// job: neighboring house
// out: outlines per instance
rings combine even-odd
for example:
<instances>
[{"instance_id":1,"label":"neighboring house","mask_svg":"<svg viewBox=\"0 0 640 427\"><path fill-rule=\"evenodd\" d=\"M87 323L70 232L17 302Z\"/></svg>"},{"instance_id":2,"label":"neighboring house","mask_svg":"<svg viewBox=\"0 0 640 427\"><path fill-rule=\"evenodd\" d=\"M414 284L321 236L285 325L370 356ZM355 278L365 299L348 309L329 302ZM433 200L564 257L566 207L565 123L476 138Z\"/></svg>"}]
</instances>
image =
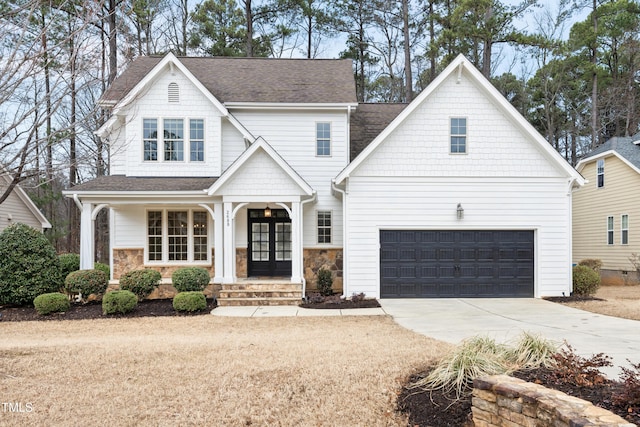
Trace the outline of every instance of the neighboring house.
<instances>
[{"instance_id":1,"label":"neighboring house","mask_svg":"<svg viewBox=\"0 0 640 427\"><path fill-rule=\"evenodd\" d=\"M240 294L235 284L248 278L285 278L300 294L307 282L313 288L318 268L332 269L337 285L347 295L364 292L369 297L526 297L568 294L571 290L571 191L584 181L462 55L410 104L357 104L350 60L291 60L244 58L177 58L170 54L162 58L139 57L102 97L101 105L112 109L111 119L97 132L110 146L111 174L64 191L81 207L81 264L84 269L93 266L93 220L100 209L110 208L111 277L116 280L126 271L141 267L157 268L166 279L179 266L192 265L208 268L223 300Z\"/></svg>"},{"instance_id":2,"label":"neighboring house","mask_svg":"<svg viewBox=\"0 0 640 427\"><path fill-rule=\"evenodd\" d=\"M45 217L26 193L19 185L16 185L4 202L0 203L0 231L13 224L18 223L23 223L42 232L45 229L51 228L51 225ZM5 173L3 169L0 169L2 176L0 180L0 194L4 193L11 183L11 178Z\"/></svg>"},{"instance_id":3,"label":"neighboring house","mask_svg":"<svg viewBox=\"0 0 640 427\"><path fill-rule=\"evenodd\" d=\"M576 168L588 182L584 187L574 193L573 200L573 262L577 263L585 259L598 259L602 261L601 282L609 285L635 283L639 282L637 273L630 259L635 252L640 257L640 234L637 226L640 219L640 201L637 190L640 186L640 133L632 137L616 137L609 140L582 158Z\"/></svg>"}]
</instances>

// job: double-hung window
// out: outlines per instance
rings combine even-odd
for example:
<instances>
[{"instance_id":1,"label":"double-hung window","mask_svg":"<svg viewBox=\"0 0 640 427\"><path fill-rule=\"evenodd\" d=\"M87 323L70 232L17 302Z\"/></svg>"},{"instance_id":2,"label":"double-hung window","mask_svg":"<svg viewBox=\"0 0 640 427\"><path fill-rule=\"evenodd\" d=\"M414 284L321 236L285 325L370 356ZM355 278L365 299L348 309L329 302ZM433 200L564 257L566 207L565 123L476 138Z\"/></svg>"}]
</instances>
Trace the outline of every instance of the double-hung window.
<instances>
[{"instance_id":1,"label":"double-hung window","mask_svg":"<svg viewBox=\"0 0 640 427\"><path fill-rule=\"evenodd\" d=\"M604 171L605 163L604 159L599 159L597 162L597 188L601 188L604 187Z\"/></svg>"},{"instance_id":2,"label":"double-hung window","mask_svg":"<svg viewBox=\"0 0 640 427\"><path fill-rule=\"evenodd\" d=\"M200 119L190 119L189 123L190 133L190 161L195 162L200 162L204 161L204 120Z\"/></svg>"},{"instance_id":3,"label":"double-hung window","mask_svg":"<svg viewBox=\"0 0 640 427\"><path fill-rule=\"evenodd\" d=\"M332 211L317 211L317 229L318 243L328 244L332 243Z\"/></svg>"},{"instance_id":4,"label":"double-hung window","mask_svg":"<svg viewBox=\"0 0 640 427\"><path fill-rule=\"evenodd\" d=\"M316 156L331 156L331 123L327 122L320 122L316 124Z\"/></svg>"},{"instance_id":5,"label":"double-hung window","mask_svg":"<svg viewBox=\"0 0 640 427\"><path fill-rule=\"evenodd\" d=\"M628 244L629 222L629 217L627 214L623 214L622 216L621 214L621 244L626 245Z\"/></svg>"},{"instance_id":6,"label":"double-hung window","mask_svg":"<svg viewBox=\"0 0 640 427\"><path fill-rule=\"evenodd\" d=\"M455 154L463 154L467 152L467 119L458 117L456 118L450 118L450 153Z\"/></svg>"},{"instance_id":7,"label":"double-hung window","mask_svg":"<svg viewBox=\"0 0 640 427\"><path fill-rule=\"evenodd\" d=\"M607 244L609 245L613 245L614 243L614 217L612 216L608 216L607 219Z\"/></svg>"},{"instance_id":8,"label":"double-hung window","mask_svg":"<svg viewBox=\"0 0 640 427\"><path fill-rule=\"evenodd\" d=\"M168 209L164 210L147 210L147 261L152 262L179 262L183 263L209 261L209 246L208 241L209 231L207 212L198 210L179 210Z\"/></svg>"},{"instance_id":9,"label":"double-hung window","mask_svg":"<svg viewBox=\"0 0 640 427\"><path fill-rule=\"evenodd\" d=\"M171 119L143 118L143 160L150 162L160 161L167 162L182 162L186 159L191 162L203 162L205 158L205 150L204 119ZM162 127L159 131L160 123Z\"/></svg>"},{"instance_id":10,"label":"double-hung window","mask_svg":"<svg viewBox=\"0 0 640 427\"><path fill-rule=\"evenodd\" d=\"M184 123L182 119L164 119L164 161L184 161Z\"/></svg>"},{"instance_id":11,"label":"double-hung window","mask_svg":"<svg viewBox=\"0 0 640 427\"><path fill-rule=\"evenodd\" d=\"M144 152L143 157L145 161L158 161L158 138L157 119L143 119L143 140Z\"/></svg>"}]
</instances>

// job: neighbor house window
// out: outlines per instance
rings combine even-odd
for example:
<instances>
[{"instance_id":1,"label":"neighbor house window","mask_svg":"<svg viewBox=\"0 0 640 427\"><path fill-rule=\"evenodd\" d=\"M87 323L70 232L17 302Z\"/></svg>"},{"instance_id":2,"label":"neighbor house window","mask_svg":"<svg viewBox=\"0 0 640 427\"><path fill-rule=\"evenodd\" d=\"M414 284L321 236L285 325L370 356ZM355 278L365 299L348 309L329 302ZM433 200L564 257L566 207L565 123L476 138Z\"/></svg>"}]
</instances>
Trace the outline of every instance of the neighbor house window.
<instances>
[{"instance_id":1,"label":"neighbor house window","mask_svg":"<svg viewBox=\"0 0 640 427\"><path fill-rule=\"evenodd\" d=\"M148 232L147 260L162 262L200 262L209 260L208 239L208 217L206 211L190 210L155 210L147 212L147 226Z\"/></svg>"},{"instance_id":2,"label":"neighbor house window","mask_svg":"<svg viewBox=\"0 0 640 427\"><path fill-rule=\"evenodd\" d=\"M614 217L610 215L607 219L607 244L609 245L613 245L614 243Z\"/></svg>"},{"instance_id":3,"label":"neighbor house window","mask_svg":"<svg viewBox=\"0 0 640 427\"><path fill-rule=\"evenodd\" d=\"M467 153L467 146L466 142L467 134L467 125L466 118L450 118L450 153Z\"/></svg>"},{"instance_id":4,"label":"neighbor house window","mask_svg":"<svg viewBox=\"0 0 640 427\"><path fill-rule=\"evenodd\" d=\"M157 123L157 119L143 119L143 140L144 152L143 157L145 161L158 161L158 140Z\"/></svg>"},{"instance_id":5,"label":"neighbor house window","mask_svg":"<svg viewBox=\"0 0 640 427\"><path fill-rule=\"evenodd\" d=\"M189 121L190 135L190 161L196 161L200 162L204 161L204 120L200 119L192 119Z\"/></svg>"},{"instance_id":6,"label":"neighbor house window","mask_svg":"<svg viewBox=\"0 0 640 427\"><path fill-rule=\"evenodd\" d=\"M604 159L599 159L597 162L597 187L600 188L604 186L604 169L605 163Z\"/></svg>"},{"instance_id":7,"label":"neighbor house window","mask_svg":"<svg viewBox=\"0 0 640 427\"><path fill-rule=\"evenodd\" d=\"M316 156L331 156L331 123L321 122L323 123L316 123Z\"/></svg>"},{"instance_id":8,"label":"neighbor house window","mask_svg":"<svg viewBox=\"0 0 640 427\"><path fill-rule=\"evenodd\" d=\"M626 214L621 216L621 244L625 245L628 244L629 221L629 218Z\"/></svg>"},{"instance_id":9,"label":"neighbor house window","mask_svg":"<svg viewBox=\"0 0 640 427\"><path fill-rule=\"evenodd\" d=\"M317 227L318 243L332 243L332 211L317 211Z\"/></svg>"},{"instance_id":10,"label":"neighbor house window","mask_svg":"<svg viewBox=\"0 0 640 427\"><path fill-rule=\"evenodd\" d=\"M164 119L164 161L184 161L184 123L182 119Z\"/></svg>"}]
</instances>

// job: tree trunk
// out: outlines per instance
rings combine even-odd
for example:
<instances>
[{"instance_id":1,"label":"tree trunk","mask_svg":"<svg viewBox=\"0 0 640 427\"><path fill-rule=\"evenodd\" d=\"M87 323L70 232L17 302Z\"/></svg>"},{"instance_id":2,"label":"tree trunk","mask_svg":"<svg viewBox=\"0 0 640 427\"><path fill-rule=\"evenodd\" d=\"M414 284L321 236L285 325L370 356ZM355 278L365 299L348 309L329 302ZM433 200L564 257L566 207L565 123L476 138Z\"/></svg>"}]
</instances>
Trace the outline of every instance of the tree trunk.
<instances>
[{"instance_id":1,"label":"tree trunk","mask_svg":"<svg viewBox=\"0 0 640 427\"><path fill-rule=\"evenodd\" d=\"M253 57L253 23L252 4L251 0L245 0L245 12L247 24L246 45L246 57Z\"/></svg>"},{"instance_id":2,"label":"tree trunk","mask_svg":"<svg viewBox=\"0 0 640 427\"><path fill-rule=\"evenodd\" d=\"M77 159L76 136L76 123L77 119L76 110L77 98L76 77L76 54L74 40L72 36L69 42L70 68L70 93L71 97L69 151L70 156L69 173L69 187L71 188L77 184ZM67 251L72 253L79 252L79 237L78 233L79 227L79 215L78 208L72 200L67 199L69 219L69 225L67 239ZM71 23L69 23L69 34L74 33L71 27Z\"/></svg>"},{"instance_id":3,"label":"tree trunk","mask_svg":"<svg viewBox=\"0 0 640 427\"><path fill-rule=\"evenodd\" d=\"M434 0L429 0L429 35L430 39L429 41L430 45L429 54L430 69L429 76L429 82L432 82L436 77L436 52L432 45L435 38L435 28L434 5Z\"/></svg>"},{"instance_id":4,"label":"tree trunk","mask_svg":"<svg viewBox=\"0 0 640 427\"><path fill-rule=\"evenodd\" d=\"M117 31L116 26L117 22L116 17L116 12L117 0L108 0L108 9L107 20L108 24L109 56L109 67L108 84L110 85L115 79L117 75Z\"/></svg>"},{"instance_id":5,"label":"tree trunk","mask_svg":"<svg viewBox=\"0 0 640 427\"><path fill-rule=\"evenodd\" d=\"M492 41L491 36L487 35L484 41L483 51L482 70L483 75L488 79L490 78L491 68L492 46ZM489 6L485 13L484 19L487 26L493 15L493 10L492 6Z\"/></svg>"},{"instance_id":6,"label":"tree trunk","mask_svg":"<svg viewBox=\"0 0 640 427\"><path fill-rule=\"evenodd\" d=\"M409 0L402 0L403 30L404 57L405 67L405 102L411 102L413 98L412 80L411 59L409 24L409 15L408 4Z\"/></svg>"},{"instance_id":7,"label":"tree trunk","mask_svg":"<svg viewBox=\"0 0 640 427\"><path fill-rule=\"evenodd\" d=\"M597 36L598 30L597 7L597 0L593 0L593 8L592 19L594 34L595 35L592 50L592 65L593 69L592 74L592 90L591 99L592 103L591 126L591 132L592 140L591 149L593 149L599 144L598 137L598 82L596 66L597 68Z\"/></svg>"}]
</instances>

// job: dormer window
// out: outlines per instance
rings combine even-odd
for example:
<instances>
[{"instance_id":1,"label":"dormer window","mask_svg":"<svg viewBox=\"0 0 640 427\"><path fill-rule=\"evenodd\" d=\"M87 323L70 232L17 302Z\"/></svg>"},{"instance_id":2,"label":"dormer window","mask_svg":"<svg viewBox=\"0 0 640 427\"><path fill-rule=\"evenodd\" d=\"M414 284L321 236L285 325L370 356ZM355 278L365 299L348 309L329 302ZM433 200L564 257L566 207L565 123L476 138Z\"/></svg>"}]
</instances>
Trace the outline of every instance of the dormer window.
<instances>
[{"instance_id":1,"label":"dormer window","mask_svg":"<svg viewBox=\"0 0 640 427\"><path fill-rule=\"evenodd\" d=\"M186 160L190 162L203 162L205 158L205 128L203 119L145 118L143 122L143 161L148 162L182 162Z\"/></svg>"},{"instance_id":2,"label":"dormer window","mask_svg":"<svg viewBox=\"0 0 640 427\"><path fill-rule=\"evenodd\" d=\"M599 159L597 162L597 188L602 188L604 185L604 167L605 163L604 159Z\"/></svg>"},{"instance_id":3,"label":"dormer window","mask_svg":"<svg viewBox=\"0 0 640 427\"><path fill-rule=\"evenodd\" d=\"M173 82L168 85L168 102L171 103L179 103L180 98L179 87L177 83Z\"/></svg>"}]
</instances>

